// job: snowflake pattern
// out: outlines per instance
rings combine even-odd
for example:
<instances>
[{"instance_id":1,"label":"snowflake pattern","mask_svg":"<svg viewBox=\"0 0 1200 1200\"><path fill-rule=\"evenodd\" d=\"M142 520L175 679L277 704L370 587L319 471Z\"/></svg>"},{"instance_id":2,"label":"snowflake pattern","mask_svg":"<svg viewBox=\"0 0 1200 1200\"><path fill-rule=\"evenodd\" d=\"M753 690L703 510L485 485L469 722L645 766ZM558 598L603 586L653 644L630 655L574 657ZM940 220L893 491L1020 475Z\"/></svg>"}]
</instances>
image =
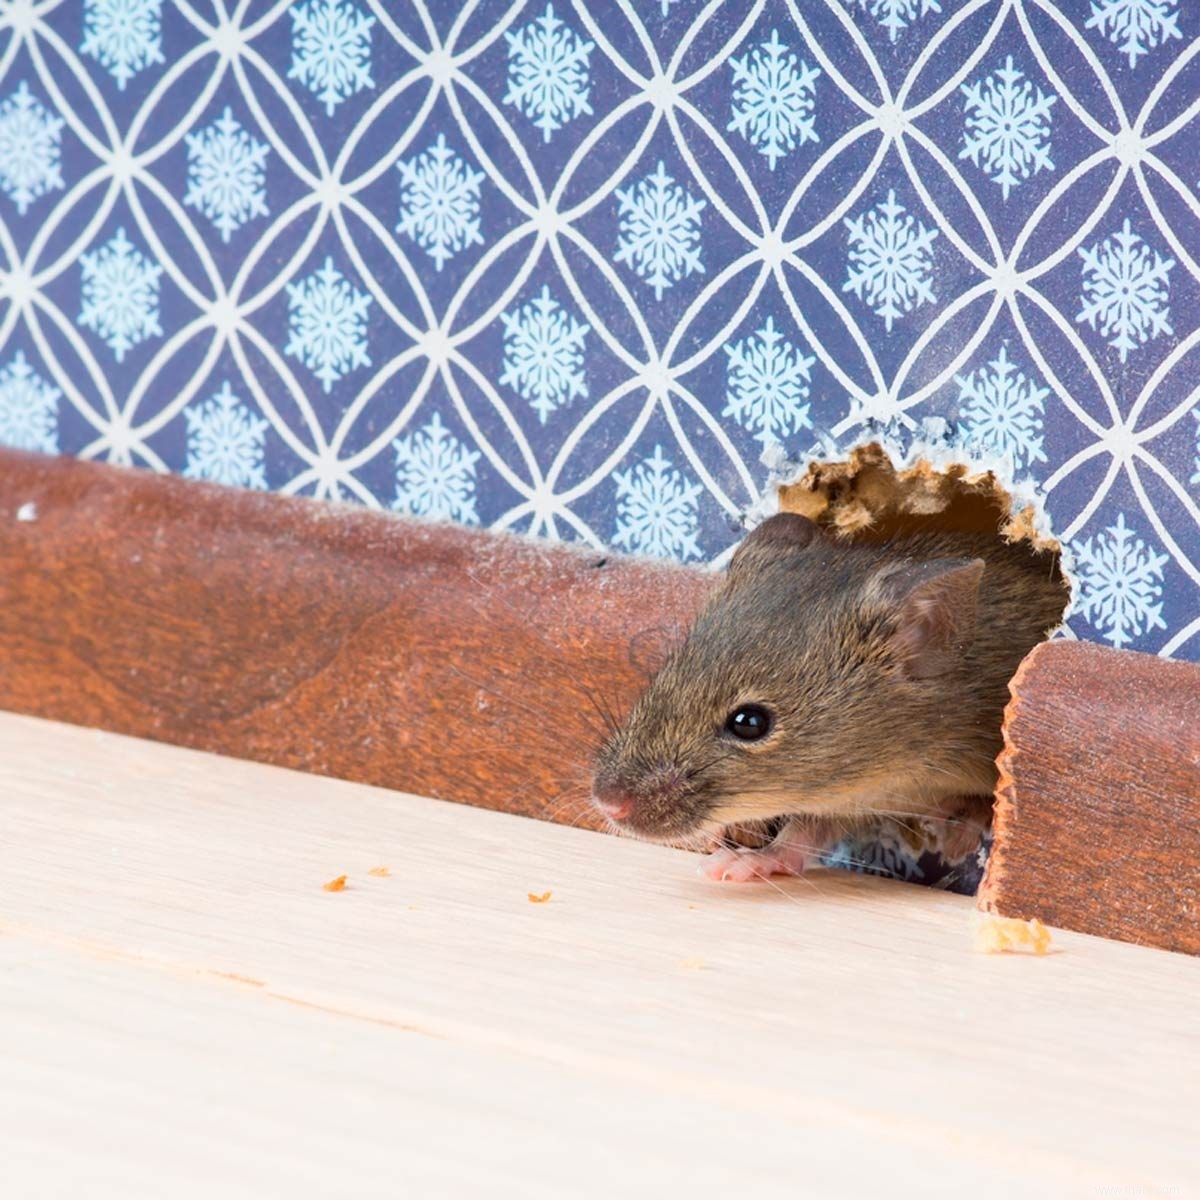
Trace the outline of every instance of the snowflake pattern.
<instances>
[{"instance_id":1,"label":"snowflake pattern","mask_svg":"<svg viewBox=\"0 0 1200 1200\"><path fill-rule=\"evenodd\" d=\"M355 367L370 366L366 334L367 314L372 298L356 290L335 267L331 257L327 257L322 267L301 281L287 284L289 311L289 339L284 352L296 358L313 371L327 394L334 383Z\"/></svg>"},{"instance_id":2,"label":"snowflake pattern","mask_svg":"<svg viewBox=\"0 0 1200 1200\"><path fill-rule=\"evenodd\" d=\"M772 172L779 159L807 141L819 141L814 119L815 83L821 72L795 57L773 28L770 39L739 59L730 58L729 65L733 72L732 119L726 129L742 134L767 160Z\"/></svg>"},{"instance_id":3,"label":"snowflake pattern","mask_svg":"<svg viewBox=\"0 0 1200 1200\"><path fill-rule=\"evenodd\" d=\"M764 445L780 441L789 434L811 426L807 400L812 368L816 361L815 357L806 357L776 329L772 318L768 316L763 327L751 337L724 347L727 358L727 402L722 415L733 418L752 431Z\"/></svg>"},{"instance_id":4,"label":"snowflake pattern","mask_svg":"<svg viewBox=\"0 0 1200 1200\"><path fill-rule=\"evenodd\" d=\"M476 487L476 465L481 453L469 449L445 427L436 411L431 420L420 430L392 443L396 456L396 473L397 489L392 508L415 516L478 524L475 495Z\"/></svg>"},{"instance_id":5,"label":"snowflake pattern","mask_svg":"<svg viewBox=\"0 0 1200 1200\"><path fill-rule=\"evenodd\" d=\"M1074 608L1117 648L1129 645L1135 638L1156 628L1166 628L1162 616L1162 597L1163 567L1168 560L1167 554L1155 554L1127 525L1122 511L1114 524L1101 534L1073 547L1073 577L1078 593Z\"/></svg>"},{"instance_id":6,"label":"snowflake pattern","mask_svg":"<svg viewBox=\"0 0 1200 1200\"><path fill-rule=\"evenodd\" d=\"M967 432L983 446L998 456L1010 458L1016 468L1023 468L1047 459L1043 447L1043 425L1044 403L1050 393L1048 388L1035 386L1008 357L1007 348L1002 345L996 358L983 368L964 376L955 376L955 382L960 389L958 399L960 418Z\"/></svg>"},{"instance_id":7,"label":"snowflake pattern","mask_svg":"<svg viewBox=\"0 0 1200 1200\"><path fill-rule=\"evenodd\" d=\"M631 187L616 189L619 220L619 238L614 260L629 265L654 289L656 300L661 301L663 292L688 275L705 271L701 259L700 216L706 202L693 198L666 173L664 163L659 160L656 171Z\"/></svg>"},{"instance_id":8,"label":"snowflake pattern","mask_svg":"<svg viewBox=\"0 0 1200 1200\"><path fill-rule=\"evenodd\" d=\"M94 58L112 75L121 91L135 74L149 66L163 63L161 28L162 0L84 0L84 35L80 45L81 52Z\"/></svg>"},{"instance_id":9,"label":"snowflake pattern","mask_svg":"<svg viewBox=\"0 0 1200 1200\"><path fill-rule=\"evenodd\" d=\"M435 144L411 161L397 163L402 185L398 231L409 236L434 259L437 270L441 270L447 259L473 244L482 244L480 213L480 186L485 174L470 169L446 143L444 135L439 134Z\"/></svg>"},{"instance_id":10,"label":"snowflake pattern","mask_svg":"<svg viewBox=\"0 0 1200 1200\"><path fill-rule=\"evenodd\" d=\"M544 15L513 33L505 33L509 58L508 89L502 102L518 107L542 132L544 142L549 142L553 132L580 115L590 114L588 79L589 57L594 47L592 42L583 40L567 25L555 18L552 6L548 4Z\"/></svg>"},{"instance_id":11,"label":"snowflake pattern","mask_svg":"<svg viewBox=\"0 0 1200 1200\"><path fill-rule=\"evenodd\" d=\"M962 87L965 116L963 144L958 158L968 158L1002 188L1003 198L1007 200L1011 189L1041 170L1054 170L1050 155L1051 108L1057 101L1056 94L1044 95L1015 68L1012 57L1008 55L1004 66L986 78Z\"/></svg>"},{"instance_id":12,"label":"snowflake pattern","mask_svg":"<svg viewBox=\"0 0 1200 1200\"><path fill-rule=\"evenodd\" d=\"M1084 28L1095 29L1118 46L1121 52L1127 54L1130 68L1136 67L1138 58L1171 38L1183 38L1178 23L1177 0L1092 0L1090 16Z\"/></svg>"},{"instance_id":13,"label":"snowflake pattern","mask_svg":"<svg viewBox=\"0 0 1200 1200\"><path fill-rule=\"evenodd\" d=\"M19 215L24 215L32 202L49 191L64 188L60 164L62 119L52 116L30 92L23 80L15 92L0 104L0 187L15 204Z\"/></svg>"},{"instance_id":14,"label":"snowflake pattern","mask_svg":"<svg viewBox=\"0 0 1200 1200\"><path fill-rule=\"evenodd\" d=\"M1075 318L1110 338L1109 344L1120 352L1120 361L1125 362L1129 352L1153 337L1173 333L1169 320L1168 300L1169 296L1168 274L1175 264L1173 259L1163 259L1132 231L1131 222L1126 218L1121 231L1088 248L1079 248L1084 262L1082 308Z\"/></svg>"},{"instance_id":15,"label":"snowflake pattern","mask_svg":"<svg viewBox=\"0 0 1200 1200\"><path fill-rule=\"evenodd\" d=\"M673 468L663 454L661 446L656 445L653 454L629 470L614 472L613 478L616 485L617 515L613 544L632 552L684 560L703 557L698 542L698 500L702 489Z\"/></svg>"},{"instance_id":16,"label":"snowflake pattern","mask_svg":"<svg viewBox=\"0 0 1200 1200\"><path fill-rule=\"evenodd\" d=\"M267 421L252 414L232 391L229 382L225 380L221 389L204 402L187 408L184 413L187 427L187 459L183 474L188 477L260 490L267 488L264 467L264 437L268 427Z\"/></svg>"},{"instance_id":17,"label":"snowflake pattern","mask_svg":"<svg viewBox=\"0 0 1200 1200\"><path fill-rule=\"evenodd\" d=\"M851 7L859 6L887 30L891 41L895 42L898 36L910 23L929 13L938 13L942 11L939 0L846 0Z\"/></svg>"},{"instance_id":18,"label":"snowflake pattern","mask_svg":"<svg viewBox=\"0 0 1200 1200\"><path fill-rule=\"evenodd\" d=\"M356 93L374 87L371 71L371 31L376 19L362 15L355 5L344 0L308 0L291 8L292 30L292 58L287 77L303 84L324 104L327 116L332 116L337 106Z\"/></svg>"},{"instance_id":19,"label":"snowflake pattern","mask_svg":"<svg viewBox=\"0 0 1200 1200\"><path fill-rule=\"evenodd\" d=\"M894 321L921 303L935 301L930 274L932 245L937 234L906 213L906 209L896 201L894 191L889 189L887 200L861 216L844 220L849 236L849 272L842 291L851 291L885 321L885 327L890 333Z\"/></svg>"},{"instance_id":20,"label":"snowflake pattern","mask_svg":"<svg viewBox=\"0 0 1200 1200\"><path fill-rule=\"evenodd\" d=\"M27 361L22 351L18 350L11 362L0 371L0 444L14 449L51 454L58 454L57 423L58 402L62 393L42 379Z\"/></svg>"},{"instance_id":21,"label":"snowflake pattern","mask_svg":"<svg viewBox=\"0 0 1200 1200\"><path fill-rule=\"evenodd\" d=\"M188 188L183 203L197 208L214 222L224 242L228 243L233 232L252 218L269 214L265 194L264 168L269 148L250 136L233 117L230 107L226 107L223 114L213 125L185 137L188 160Z\"/></svg>"},{"instance_id":22,"label":"snowflake pattern","mask_svg":"<svg viewBox=\"0 0 1200 1200\"><path fill-rule=\"evenodd\" d=\"M1196 435L1196 445L1195 470L1189 481L1192 484L1200 485L1200 409L1195 409L1192 414L1198 424Z\"/></svg>"},{"instance_id":23,"label":"snowflake pattern","mask_svg":"<svg viewBox=\"0 0 1200 1200\"><path fill-rule=\"evenodd\" d=\"M143 255L127 237L122 226L105 245L80 257L82 273L82 307L77 322L96 333L112 350L118 363L122 362L127 352L151 336L162 336L159 318L159 292L162 269Z\"/></svg>"},{"instance_id":24,"label":"snowflake pattern","mask_svg":"<svg viewBox=\"0 0 1200 1200\"><path fill-rule=\"evenodd\" d=\"M500 383L511 387L535 409L543 425L554 410L577 398L587 398L588 392L583 372L585 339L591 327L579 323L552 299L548 287L543 286L541 293L527 304L501 316L504 329L504 360Z\"/></svg>"}]
</instances>

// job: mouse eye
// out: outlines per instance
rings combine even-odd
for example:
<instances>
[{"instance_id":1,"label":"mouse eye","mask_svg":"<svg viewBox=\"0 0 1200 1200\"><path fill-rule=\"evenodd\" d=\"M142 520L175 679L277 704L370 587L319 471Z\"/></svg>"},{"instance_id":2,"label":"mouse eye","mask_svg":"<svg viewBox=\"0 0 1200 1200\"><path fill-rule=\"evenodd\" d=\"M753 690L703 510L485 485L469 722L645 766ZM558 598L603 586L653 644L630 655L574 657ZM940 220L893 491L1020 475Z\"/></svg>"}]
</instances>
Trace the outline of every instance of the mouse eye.
<instances>
[{"instance_id":1,"label":"mouse eye","mask_svg":"<svg viewBox=\"0 0 1200 1200\"><path fill-rule=\"evenodd\" d=\"M761 739L770 731L772 720L771 715L767 709L760 705L750 704L741 706L729 714L724 727L731 734L741 740L749 741Z\"/></svg>"}]
</instances>

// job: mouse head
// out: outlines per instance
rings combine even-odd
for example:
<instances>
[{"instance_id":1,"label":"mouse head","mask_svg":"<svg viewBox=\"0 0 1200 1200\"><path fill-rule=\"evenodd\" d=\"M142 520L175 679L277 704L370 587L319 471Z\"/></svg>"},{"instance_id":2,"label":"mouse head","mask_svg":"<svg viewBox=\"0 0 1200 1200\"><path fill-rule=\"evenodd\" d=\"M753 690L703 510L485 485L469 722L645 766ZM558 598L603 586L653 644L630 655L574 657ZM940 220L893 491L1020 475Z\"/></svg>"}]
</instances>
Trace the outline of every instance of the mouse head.
<instances>
[{"instance_id":1,"label":"mouse head","mask_svg":"<svg viewBox=\"0 0 1200 1200\"><path fill-rule=\"evenodd\" d=\"M905 559L871 548L838 543L798 514L780 514L765 521L744 539L731 561L728 576L679 647L636 703L625 724L597 755L593 783L593 803L617 826L647 838L672 841L746 821L788 814L851 815L867 793L898 773L919 771L928 748L912 732L946 721L947 682L963 669L962 654L973 638L977 590L984 565L982 559Z\"/></svg>"}]
</instances>

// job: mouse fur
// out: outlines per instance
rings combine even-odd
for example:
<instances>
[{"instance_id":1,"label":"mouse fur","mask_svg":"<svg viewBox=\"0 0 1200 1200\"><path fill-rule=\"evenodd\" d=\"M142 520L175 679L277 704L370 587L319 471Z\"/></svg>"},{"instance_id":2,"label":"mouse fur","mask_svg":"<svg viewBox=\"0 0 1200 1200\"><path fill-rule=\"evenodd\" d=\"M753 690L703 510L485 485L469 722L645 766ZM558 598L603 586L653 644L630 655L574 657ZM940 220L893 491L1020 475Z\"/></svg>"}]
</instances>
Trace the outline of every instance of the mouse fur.
<instances>
[{"instance_id":1,"label":"mouse fur","mask_svg":"<svg viewBox=\"0 0 1200 1200\"><path fill-rule=\"evenodd\" d=\"M823 839L886 813L937 814L963 796L991 797L1008 685L1021 659L1060 622L1069 595L1055 555L979 533L931 531L915 533L880 544L845 542L795 514L779 514L764 522L739 545L723 583L594 762L593 801L619 828L653 840L680 842L716 837L729 826L793 816L828 831ZM762 706L770 716L769 732L759 740L742 741L727 728L732 713L746 705Z\"/></svg>"}]
</instances>

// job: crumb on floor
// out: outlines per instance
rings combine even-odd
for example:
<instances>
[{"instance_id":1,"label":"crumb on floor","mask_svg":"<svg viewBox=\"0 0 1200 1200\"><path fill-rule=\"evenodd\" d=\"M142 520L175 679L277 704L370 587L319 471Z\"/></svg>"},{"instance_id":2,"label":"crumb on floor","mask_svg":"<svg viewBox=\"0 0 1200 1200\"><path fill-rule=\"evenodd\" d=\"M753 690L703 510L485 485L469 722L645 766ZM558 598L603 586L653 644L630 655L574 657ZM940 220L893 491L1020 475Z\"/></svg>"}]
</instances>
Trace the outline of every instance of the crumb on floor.
<instances>
[{"instance_id":1,"label":"crumb on floor","mask_svg":"<svg viewBox=\"0 0 1200 1200\"><path fill-rule=\"evenodd\" d=\"M343 874L323 884L323 890L330 892L339 892L346 889L347 883L347 876Z\"/></svg>"},{"instance_id":2,"label":"crumb on floor","mask_svg":"<svg viewBox=\"0 0 1200 1200\"><path fill-rule=\"evenodd\" d=\"M536 894L531 892L527 894L529 902L539 904L544 903L550 900L553 894L550 890L540 894Z\"/></svg>"},{"instance_id":3,"label":"crumb on floor","mask_svg":"<svg viewBox=\"0 0 1200 1200\"><path fill-rule=\"evenodd\" d=\"M390 869L386 866L377 866L368 870L367 875L375 877L386 877L390 875Z\"/></svg>"},{"instance_id":4,"label":"crumb on floor","mask_svg":"<svg viewBox=\"0 0 1200 1200\"><path fill-rule=\"evenodd\" d=\"M978 918L975 925L975 948L978 952L992 954L1008 952L1030 952L1036 955L1046 955L1052 941L1050 931L1037 919L1023 920L990 914Z\"/></svg>"}]
</instances>

